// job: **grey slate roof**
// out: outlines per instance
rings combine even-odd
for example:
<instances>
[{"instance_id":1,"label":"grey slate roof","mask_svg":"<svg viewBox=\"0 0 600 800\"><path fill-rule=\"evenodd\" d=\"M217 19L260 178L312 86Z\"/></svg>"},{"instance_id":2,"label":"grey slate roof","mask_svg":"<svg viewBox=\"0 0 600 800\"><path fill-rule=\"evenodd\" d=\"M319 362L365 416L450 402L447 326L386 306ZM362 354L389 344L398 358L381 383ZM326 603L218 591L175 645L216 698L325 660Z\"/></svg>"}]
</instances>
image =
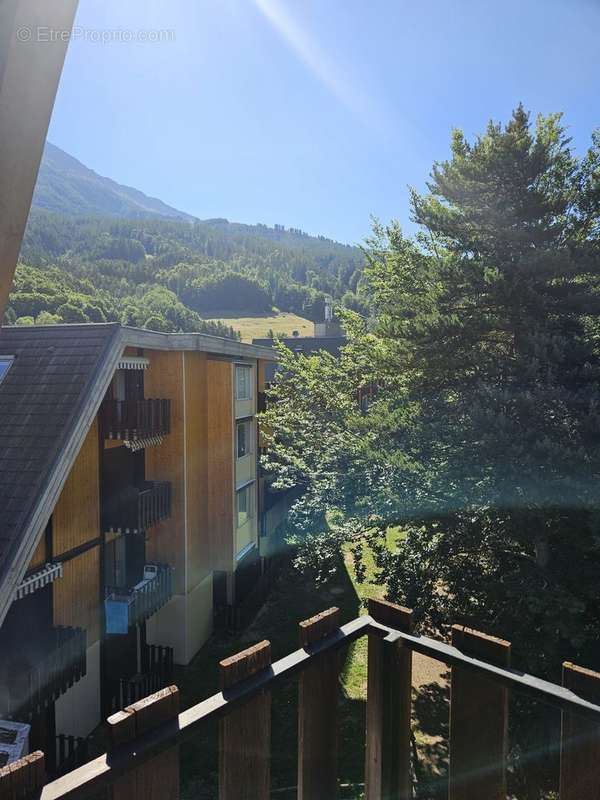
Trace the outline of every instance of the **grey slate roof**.
<instances>
[{"instance_id":1,"label":"grey slate roof","mask_svg":"<svg viewBox=\"0 0 600 800\"><path fill-rule=\"evenodd\" d=\"M0 385L0 585L4 581L36 505L55 467L68 445L75 421L80 416L83 404L108 353L116 344L120 328L117 324L34 327L7 327L0 329L0 356L15 355L14 362Z\"/></svg>"}]
</instances>

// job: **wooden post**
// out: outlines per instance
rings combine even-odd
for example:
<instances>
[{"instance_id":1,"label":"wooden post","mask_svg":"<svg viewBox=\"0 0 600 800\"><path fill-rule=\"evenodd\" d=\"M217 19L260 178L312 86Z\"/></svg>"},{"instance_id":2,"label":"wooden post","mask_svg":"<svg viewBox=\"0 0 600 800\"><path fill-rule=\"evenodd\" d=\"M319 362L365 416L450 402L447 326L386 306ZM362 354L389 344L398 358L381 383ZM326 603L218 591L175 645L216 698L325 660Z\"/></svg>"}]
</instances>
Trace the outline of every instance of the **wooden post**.
<instances>
[{"instance_id":1,"label":"wooden post","mask_svg":"<svg viewBox=\"0 0 600 800\"><path fill-rule=\"evenodd\" d=\"M112 800L178 800L180 787L179 772L179 747L175 746L137 768L133 769L116 781L112 788ZM179 715L179 692L177 686L170 686L137 702L108 718L107 722L109 727L111 750L129 742Z\"/></svg>"},{"instance_id":2,"label":"wooden post","mask_svg":"<svg viewBox=\"0 0 600 800\"><path fill-rule=\"evenodd\" d=\"M0 800L29 800L45 785L45 767L44 754L38 751L0 769Z\"/></svg>"},{"instance_id":3,"label":"wooden post","mask_svg":"<svg viewBox=\"0 0 600 800\"><path fill-rule=\"evenodd\" d=\"M228 713L219 723L219 800L268 800L270 793L271 698L271 691L264 690L240 707ZM220 662L220 685L224 695L236 684L271 666L271 644L265 640L242 652Z\"/></svg>"},{"instance_id":4,"label":"wooden post","mask_svg":"<svg viewBox=\"0 0 600 800\"><path fill-rule=\"evenodd\" d=\"M21 245L55 97L77 6L77 0L1 0L0 5L0 323L1 325Z\"/></svg>"},{"instance_id":5,"label":"wooden post","mask_svg":"<svg viewBox=\"0 0 600 800\"><path fill-rule=\"evenodd\" d=\"M365 780L366 800L409 800L412 796L411 755L411 703L412 681L412 651L403 647L401 642L387 642L382 638L371 635L368 642L368 676ZM413 633L413 616L412 611L385 601L370 599L369 604L369 614L375 621L406 633Z\"/></svg>"},{"instance_id":6,"label":"wooden post","mask_svg":"<svg viewBox=\"0 0 600 800\"><path fill-rule=\"evenodd\" d=\"M560 800L596 800L600 795L600 726L593 721L568 712L562 712L560 780ZM600 704L600 673L579 667L566 661L563 665L563 686L589 702Z\"/></svg>"},{"instance_id":7,"label":"wooden post","mask_svg":"<svg viewBox=\"0 0 600 800\"><path fill-rule=\"evenodd\" d=\"M506 800L506 760L508 736L508 690L503 687L460 667L452 667L451 678L449 800ZM452 644L467 655L503 667L510 666L510 643L461 626L452 626Z\"/></svg>"},{"instance_id":8,"label":"wooden post","mask_svg":"<svg viewBox=\"0 0 600 800\"><path fill-rule=\"evenodd\" d=\"M330 652L321 655L303 671L299 680L298 738L298 800L333 800L337 794L337 718L339 667L338 652ZM333 608L299 624L301 647L307 648L339 629L340 616L339 609Z\"/></svg>"}]
</instances>

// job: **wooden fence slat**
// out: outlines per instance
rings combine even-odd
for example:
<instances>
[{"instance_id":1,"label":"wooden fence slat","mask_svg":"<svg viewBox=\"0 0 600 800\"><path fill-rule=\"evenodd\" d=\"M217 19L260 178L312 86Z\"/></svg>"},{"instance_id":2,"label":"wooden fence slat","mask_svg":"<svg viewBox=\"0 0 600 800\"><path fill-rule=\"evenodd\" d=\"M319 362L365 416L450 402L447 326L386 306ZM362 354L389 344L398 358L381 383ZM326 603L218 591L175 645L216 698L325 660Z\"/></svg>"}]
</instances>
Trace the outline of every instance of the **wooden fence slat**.
<instances>
[{"instance_id":1,"label":"wooden fence slat","mask_svg":"<svg viewBox=\"0 0 600 800\"><path fill-rule=\"evenodd\" d=\"M112 788L112 800L178 800L180 787L179 768L179 747L175 746L165 751L138 768L133 769L115 782ZM107 719L110 734L111 750L129 742L149 731L174 718L179 714L179 692L177 686L170 686L137 702Z\"/></svg>"},{"instance_id":2,"label":"wooden fence slat","mask_svg":"<svg viewBox=\"0 0 600 800\"><path fill-rule=\"evenodd\" d=\"M339 658L336 652L322 654L304 670L299 680L298 741L298 800L332 800L337 795L337 715L339 672ZM333 608L299 624L301 647L307 648L339 629L340 619L339 609Z\"/></svg>"},{"instance_id":3,"label":"wooden fence slat","mask_svg":"<svg viewBox=\"0 0 600 800\"><path fill-rule=\"evenodd\" d=\"M600 795L600 724L569 712L562 712L560 782L560 800L596 800ZM566 661L563 665L563 686L591 703L600 704L600 673L579 667Z\"/></svg>"},{"instance_id":4,"label":"wooden fence slat","mask_svg":"<svg viewBox=\"0 0 600 800\"><path fill-rule=\"evenodd\" d=\"M271 700L271 691L264 690L251 700L226 715L219 723L219 800L267 800L270 795ZM265 640L250 648L220 662L220 684L222 692L226 696L227 690L258 672L271 666L271 644Z\"/></svg>"},{"instance_id":5,"label":"wooden fence slat","mask_svg":"<svg viewBox=\"0 0 600 800\"><path fill-rule=\"evenodd\" d=\"M37 751L0 769L0 800L28 800L36 794L45 784L45 762L44 755L41 751Z\"/></svg>"},{"instance_id":6,"label":"wooden fence slat","mask_svg":"<svg viewBox=\"0 0 600 800\"><path fill-rule=\"evenodd\" d=\"M365 780L366 800L409 800L412 796L411 755L411 702L412 680L412 651L402 647L402 642L386 642L383 638L371 635L368 642L368 672ZM409 634L413 631L413 612L389 602L371 599L369 603L369 614L375 621Z\"/></svg>"},{"instance_id":7,"label":"wooden fence slat","mask_svg":"<svg viewBox=\"0 0 600 800\"><path fill-rule=\"evenodd\" d=\"M508 690L463 668L454 666L451 675L449 800L506 800L506 759L508 739ZM511 643L455 624L452 629L452 644L467 655L504 667L510 666Z\"/></svg>"}]
</instances>

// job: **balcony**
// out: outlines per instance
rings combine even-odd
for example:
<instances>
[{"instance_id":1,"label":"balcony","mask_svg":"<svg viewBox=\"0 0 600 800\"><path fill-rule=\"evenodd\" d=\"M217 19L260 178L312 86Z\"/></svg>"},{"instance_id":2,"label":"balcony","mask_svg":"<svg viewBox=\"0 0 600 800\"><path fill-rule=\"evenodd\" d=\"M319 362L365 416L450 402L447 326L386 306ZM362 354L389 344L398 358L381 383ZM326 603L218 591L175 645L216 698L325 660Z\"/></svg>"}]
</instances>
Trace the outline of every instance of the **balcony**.
<instances>
[{"instance_id":1,"label":"balcony","mask_svg":"<svg viewBox=\"0 0 600 800\"><path fill-rule=\"evenodd\" d=\"M119 680L117 696L113 698L112 713L125 708L151 694L171 684L173 679L174 663L174 650L169 647L145 644L141 649L141 672L129 678Z\"/></svg>"},{"instance_id":2,"label":"balcony","mask_svg":"<svg viewBox=\"0 0 600 800\"><path fill-rule=\"evenodd\" d=\"M266 537L271 536L282 527L288 518L290 510L302 492L296 487L283 491L276 491L271 489L267 482L264 495L263 509L259 519L259 528L261 537Z\"/></svg>"},{"instance_id":3,"label":"balcony","mask_svg":"<svg viewBox=\"0 0 600 800\"><path fill-rule=\"evenodd\" d=\"M47 636L42 640L28 641L26 631L18 649L6 654L0 665L0 718L17 718L22 721L28 720L48 707L86 674L86 631L79 628L58 626L49 630Z\"/></svg>"},{"instance_id":4,"label":"balcony","mask_svg":"<svg viewBox=\"0 0 600 800\"><path fill-rule=\"evenodd\" d=\"M110 634L126 634L132 626L139 624L149 618L168 602L172 595L172 569L169 565L159 564L152 564L145 567L143 579L130 589L116 588L107 588L106 593L105 605L106 619L106 632Z\"/></svg>"},{"instance_id":5,"label":"balcony","mask_svg":"<svg viewBox=\"0 0 600 800\"><path fill-rule=\"evenodd\" d=\"M127 442L136 442L142 440L149 440L164 436L170 433L171 408L171 400L164 399L112 400L107 398L103 405L101 415L101 423L103 438L108 439L121 440Z\"/></svg>"},{"instance_id":6,"label":"balcony","mask_svg":"<svg viewBox=\"0 0 600 800\"><path fill-rule=\"evenodd\" d=\"M46 765L47 771L54 779L86 763L90 755L90 738L78 737L72 735L60 734L55 737L55 744L54 753L51 752L47 754L48 757Z\"/></svg>"},{"instance_id":7,"label":"balcony","mask_svg":"<svg viewBox=\"0 0 600 800\"><path fill-rule=\"evenodd\" d=\"M138 487L132 486L124 487L117 493L112 493L103 501L103 526L105 531L123 533L142 533L160 522L170 518L171 514L171 483L163 481L145 481Z\"/></svg>"},{"instance_id":8,"label":"balcony","mask_svg":"<svg viewBox=\"0 0 600 800\"><path fill-rule=\"evenodd\" d=\"M109 786L122 787L125 774L130 786L159 786L161 796L175 798L198 795L199 774L180 772L176 747L184 746L183 763L190 763L190 743L198 736L193 754L196 764L207 751L207 742L215 742L219 770L210 769L216 780L210 796L265 798L272 796L271 757L282 758L281 742L272 735L272 710L298 731L290 761L297 765L297 782L289 792L301 800L340 797L338 754L349 760L346 714L340 713L341 650L362 639L369 671L365 689L364 737L358 763L360 783L349 787L371 800L387 798L442 797L483 800L526 796L511 789L516 760L509 758L513 728L508 719L515 709L512 699L520 694L527 710L537 702L553 706L563 719L551 735L550 748L528 750L518 769L550 766L548 785L540 784L527 797L551 797L563 800L597 800L600 781L598 750L600 673L565 662L562 687L510 667L510 643L460 625L452 626L451 643L434 639L413 631L413 611L371 598L368 613L342 625L340 611L333 607L299 624L300 648L273 663L270 642L265 640L219 663L220 691L179 714L179 692L175 685L135 704L132 710L144 720L135 731L131 711L112 718L109 752L60 783L48 784L40 796L61 800L77 797L91 800ZM428 702L429 713L442 713L448 722L444 745L448 751L449 769L434 773L434 784L420 768L413 736L413 657L416 653L441 663L450 669L449 708L432 697ZM23 760L18 766L23 783L34 774L37 763ZM281 686L287 683L291 693L282 695Z\"/></svg>"}]
</instances>

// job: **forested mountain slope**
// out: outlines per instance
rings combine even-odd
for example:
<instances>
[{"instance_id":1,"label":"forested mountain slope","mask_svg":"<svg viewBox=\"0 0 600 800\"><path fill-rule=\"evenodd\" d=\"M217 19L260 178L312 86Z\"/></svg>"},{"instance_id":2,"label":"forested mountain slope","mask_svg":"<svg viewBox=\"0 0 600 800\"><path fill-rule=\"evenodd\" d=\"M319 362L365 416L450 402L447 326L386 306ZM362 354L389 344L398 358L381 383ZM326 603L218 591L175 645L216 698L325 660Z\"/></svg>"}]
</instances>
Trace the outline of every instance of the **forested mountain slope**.
<instances>
[{"instance_id":1,"label":"forested mountain slope","mask_svg":"<svg viewBox=\"0 0 600 800\"><path fill-rule=\"evenodd\" d=\"M33 207L74 216L83 216L92 214L125 217L134 217L154 215L192 220L191 216L169 206L157 199L149 197L136 189L122 185L108 178L99 175L65 152L47 141L44 151L32 204Z\"/></svg>"},{"instance_id":2,"label":"forested mountain slope","mask_svg":"<svg viewBox=\"0 0 600 800\"><path fill-rule=\"evenodd\" d=\"M229 329L204 322L203 318L265 314L276 308L320 320L326 294L350 306L360 305L355 293L362 273L362 250L281 226L247 225L217 219L201 221L188 217L156 200L96 175L67 154L49 145L46 152L23 247L7 319L13 323L97 321L110 319L161 330L204 330L232 335Z\"/></svg>"}]
</instances>

